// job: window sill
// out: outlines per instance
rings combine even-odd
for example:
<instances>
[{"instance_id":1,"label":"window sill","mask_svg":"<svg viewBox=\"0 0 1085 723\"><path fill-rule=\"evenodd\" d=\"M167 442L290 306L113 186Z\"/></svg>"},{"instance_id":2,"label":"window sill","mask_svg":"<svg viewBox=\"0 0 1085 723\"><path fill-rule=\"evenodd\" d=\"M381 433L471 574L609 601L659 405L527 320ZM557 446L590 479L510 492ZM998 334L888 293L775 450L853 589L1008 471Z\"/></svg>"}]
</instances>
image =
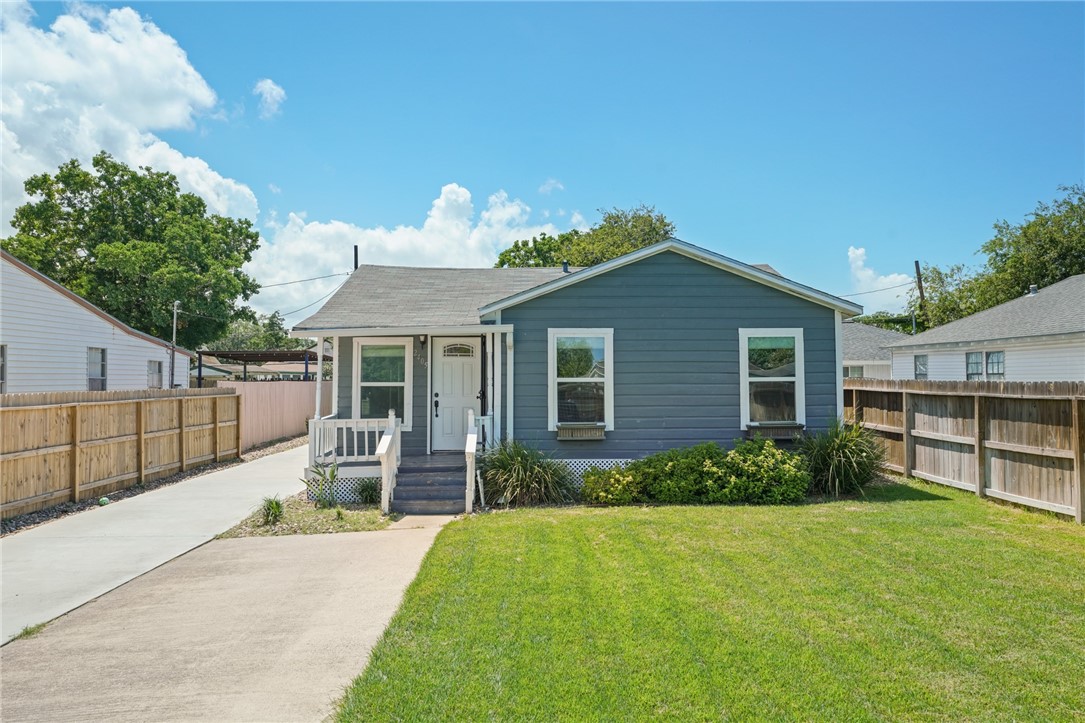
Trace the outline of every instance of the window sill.
<instances>
[{"instance_id":1,"label":"window sill","mask_svg":"<svg viewBox=\"0 0 1085 723\"><path fill-rule=\"evenodd\" d=\"M782 422L780 423L748 423L745 427L744 433L747 438L752 438L755 436L759 436L763 438L775 440L790 440L798 433L804 431L805 425L801 423Z\"/></svg>"},{"instance_id":2,"label":"window sill","mask_svg":"<svg viewBox=\"0 0 1085 723\"><path fill-rule=\"evenodd\" d=\"M557 440L605 440L605 425L592 423L587 424L557 424L556 435Z\"/></svg>"}]
</instances>

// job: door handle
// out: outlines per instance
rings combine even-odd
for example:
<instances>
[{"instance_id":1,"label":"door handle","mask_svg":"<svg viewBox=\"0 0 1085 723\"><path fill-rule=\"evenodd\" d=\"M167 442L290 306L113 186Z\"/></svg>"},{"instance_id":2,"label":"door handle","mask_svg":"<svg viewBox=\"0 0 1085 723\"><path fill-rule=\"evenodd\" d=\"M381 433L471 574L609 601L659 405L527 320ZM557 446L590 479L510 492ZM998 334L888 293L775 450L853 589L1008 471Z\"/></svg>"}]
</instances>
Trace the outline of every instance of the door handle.
<instances>
[{"instance_id":1,"label":"door handle","mask_svg":"<svg viewBox=\"0 0 1085 723\"><path fill-rule=\"evenodd\" d=\"M439 417L439 401L435 399L433 404L434 408L434 415L435 417Z\"/></svg>"}]
</instances>

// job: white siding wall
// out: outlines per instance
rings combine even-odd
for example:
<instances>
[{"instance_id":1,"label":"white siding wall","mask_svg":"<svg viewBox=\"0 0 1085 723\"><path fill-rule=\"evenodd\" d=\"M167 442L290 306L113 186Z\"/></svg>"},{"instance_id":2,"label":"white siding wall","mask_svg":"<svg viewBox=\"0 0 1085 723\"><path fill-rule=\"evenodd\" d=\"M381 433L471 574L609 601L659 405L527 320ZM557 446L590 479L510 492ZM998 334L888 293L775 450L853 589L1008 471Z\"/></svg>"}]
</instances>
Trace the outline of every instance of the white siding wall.
<instances>
[{"instance_id":1,"label":"white siding wall","mask_svg":"<svg viewBox=\"0 0 1085 723\"><path fill-rule=\"evenodd\" d=\"M891 365L889 361L877 364L869 363L864 363L864 377L876 379L888 379L892 378Z\"/></svg>"},{"instance_id":2,"label":"white siding wall","mask_svg":"<svg viewBox=\"0 0 1085 723\"><path fill-rule=\"evenodd\" d=\"M125 332L6 261L0 264L0 343L7 346L7 392L69 391L88 389L88 347L107 348L107 390L147 389L147 361L162 360L163 379L169 374L169 349ZM176 358L175 383L187 386L189 360L179 353Z\"/></svg>"},{"instance_id":3,"label":"white siding wall","mask_svg":"<svg viewBox=\"0 0 1085 723\"><path fill-rule=\"evenodd\" d=\"M929 370L928 379L933 380L962 381L966 379L965 356L968 351L1005 351L1005 381L1085 381L1085 339L1054 343L983 343L965 348L893 351L893 379L913 379L913 354L924 353L928 355Z\"/></svg>"}]
</instances>

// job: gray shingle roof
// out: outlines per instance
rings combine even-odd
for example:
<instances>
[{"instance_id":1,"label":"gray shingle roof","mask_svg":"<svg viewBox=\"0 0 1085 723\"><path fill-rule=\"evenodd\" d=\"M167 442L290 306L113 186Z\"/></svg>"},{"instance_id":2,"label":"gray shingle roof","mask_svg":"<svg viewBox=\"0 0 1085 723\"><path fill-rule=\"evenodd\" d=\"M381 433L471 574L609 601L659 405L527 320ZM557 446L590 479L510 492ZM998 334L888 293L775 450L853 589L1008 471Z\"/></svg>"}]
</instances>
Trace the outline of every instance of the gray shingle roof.
<instances>
[{"instance_id":1,"label":"gray shingle roof","mask_svg":"<svg viewBox=\"0 0 1085 723\"><path fill-rule=\"evenodd\" d=\"M565 274L560 267L503 269L485 268L456 269L360 265L338 291L314 314L295 326L294 330L478 325L480 321L478 309L482 306L553 280Z\"/></svg>"},{"instance_id":2,"label":"gray shingle roof","mask_svg":"<svg viewBox=\"0 0 1085 723\"><path fill-rule=\"evenodd\" d=\"M959 342L971 342L1065 334L1085 331L1085 273L1065 279L1040 290L1036 295L1026 295L992 308L935 328L890 345L894 347L919 346Z\"/></svg>"},{"instance_id":3,"label":"gray shingle roof","mask_svg":"<svg viewBox=\"0 0 1085 723\"><path fill-rule=\"evenodd\" d=\"M844 361L891 361L891 352L885 347L892 343L913 338L908 335L895 331L846 320L842 326L842 339Z\"/></svg>"}]
</instances>

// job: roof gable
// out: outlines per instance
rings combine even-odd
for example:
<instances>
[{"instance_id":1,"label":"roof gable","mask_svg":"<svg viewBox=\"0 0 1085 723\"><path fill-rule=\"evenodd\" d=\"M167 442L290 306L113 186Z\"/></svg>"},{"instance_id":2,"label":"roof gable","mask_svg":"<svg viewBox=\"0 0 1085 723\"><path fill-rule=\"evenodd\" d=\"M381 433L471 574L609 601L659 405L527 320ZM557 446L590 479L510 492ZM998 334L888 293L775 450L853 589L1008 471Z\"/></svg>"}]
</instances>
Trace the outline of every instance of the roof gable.
<instances>
[{"instance_id":1,"label":"roof gable","mask_svg":"<svg viewBox=\"0 0 1085 723\"><path fill-rule=\"evenodd\" d=\"M848 320L842 326L842 341L844 360L865 361L891 361L891 352L887 346L896 342L913 338L903 333Z\"/></svg>"},{"instance_id":2,"label":"roof gable","mask_svg":"<svg viewBox=\"0 0 1085 723\"><path fill-rule=\"evenodd\" d=\"M502 310L580 282L609 272L665 252L673 252L812 302L841 312L848 316L862 314L862 306L787 279L775 273L706 250L676 239L671 239L632 252L595 266L585 268L482 306L478 312L483 315Z\"/></svg>"}]
</instances>

